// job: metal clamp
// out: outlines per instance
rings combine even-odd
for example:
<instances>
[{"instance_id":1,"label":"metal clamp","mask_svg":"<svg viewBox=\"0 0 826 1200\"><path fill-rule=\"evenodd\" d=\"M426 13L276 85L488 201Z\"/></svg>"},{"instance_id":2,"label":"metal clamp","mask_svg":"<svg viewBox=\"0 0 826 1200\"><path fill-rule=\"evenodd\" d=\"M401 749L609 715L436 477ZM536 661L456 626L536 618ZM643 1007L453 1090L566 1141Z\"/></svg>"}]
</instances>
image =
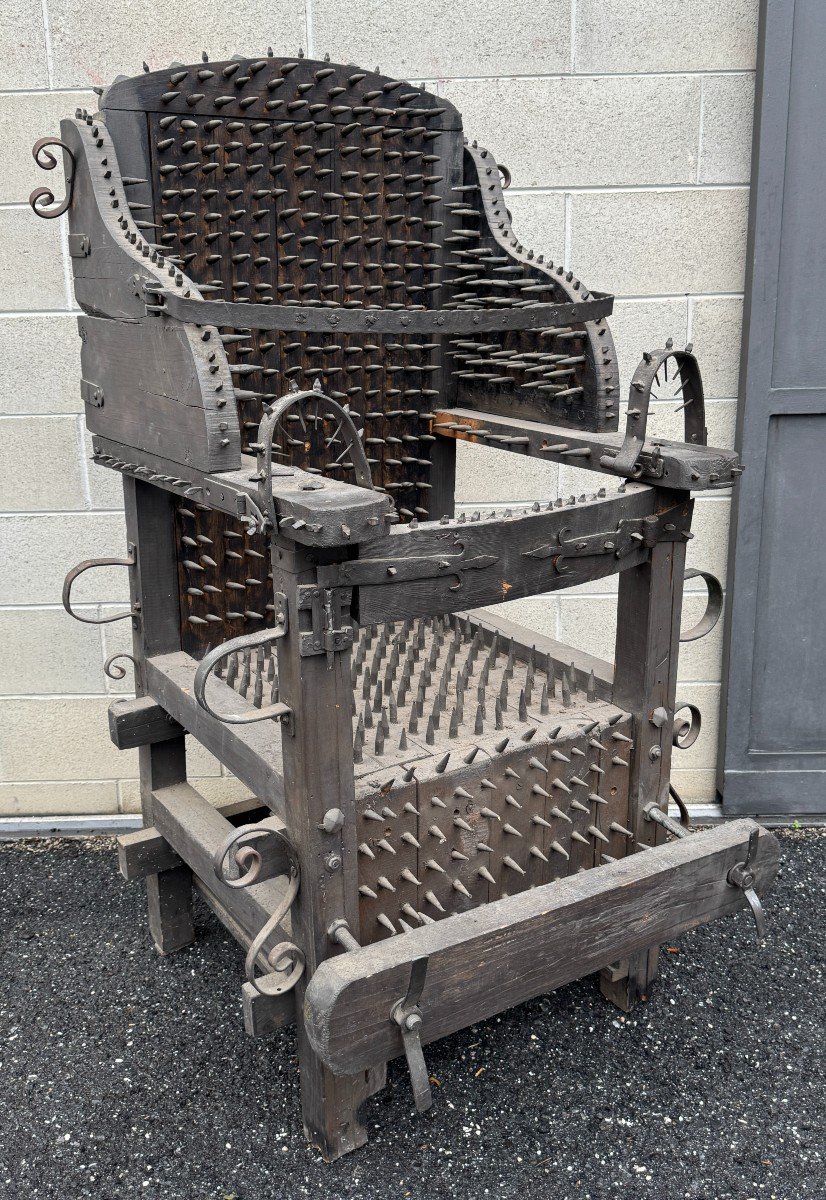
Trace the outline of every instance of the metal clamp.
<instances>
[{"instance_id":1,"label":"metal clamp","mask_svg":"<svg viewBox=\"0 0 826 1200\"><path fill-rule=\"evenodd\" d=\"M390 1015L400 1029L416 1107L419 1112L426 1112L432 1105L432 1096L428 1072L424 1059L421 1038L423 1016L418 1004L423 991L428 962L426 957L415 960L412 964L410 980L406 996L393 1006Z\"/></svg>"},{"instance_id":2,"label":"metal clamp","mask_svg":"<svg viewBox=\"0 0 826 1200\"><path fill-rule=\"evenodd\" d=\"M679 639L681 643L701 639L711 632L716 625L721 615L723 607L723 589L718 579L711 573L692 568L684 571L684 580L695 578L702 578L706 584L708 596L706 609L700 621L685 633L681 633Z\"/></svg>"},{"instance_id":3,"label":"metal clamp","mask_svg":"<svg viewBox=\"0 0 826 1200\"><path fill-rule=\"evenodd\" d=\"M707 445L703 388L699 367L690 344L682 351L673 349L673 340L669 339L663 349L645 353L631 381L624 439L619 451L614 457L610 454L603 455L600 461L603 468L634 479L639 478L643 473L645 465L641 459L645 444L650 401L660 398L653 394L653 386L660 383L659 371L663 370L664 382L668 382L668 359L672 360L681 380L677 395L681 397L680 409L685 411L685 442L695 445Z\"/></svg>"},{"instance_id":4,"label":"metal clamp","mask_svg":"<svg viewBox=\"0 0 826 1200\"><path fill-rule=\"evenodd\" d=\"M287 614L285 605L276 615L276 628L262 630L230 640L213 649L199 662L194 681L194 695L199 706L211 716L225 724L248 724L270 719L281 720L292 715L292 709L286 704L276 703L254 710L253 714L222 714L214 711L207 702L206 695L207 681L218 663L232 654L257 648L274 642L284 637L287 631Z\"/></svg>"},{"instance_id":5,"label":"metal clamp","mask_svg":"<svg viewBox=\"0 0 826 1200\"><path fill-rule=\"evenodd\" d=\"M101 558L85 560L77 565L66 575L63 586L62 597L63 606L67 613L79 622L96 625L100 625L114 622L130 617L136 617L140 614L141 608L139 601L135 601L132 608L126 612L107 617L98 618L82 616L72 609L71 602L71 590L76 579L87 570L97 567L114 566L121 566L132 567L136 565L136 550L134 544L128 543L128 554L126 558Z\"/></svg>"},{"instance_id":6,"label":"metal clamp","mask_svg":"<svg viewBox=\"0 0 826 1200\"><path fill-rule=\"evenodd\" d=\"M730 885L741 889L754 917L758 940L762 940L766 934L765 914L762 904L754 888L756 877L752 864L757 848L760 829L756 826L749 836L747 855L745 861L737 864L728 872L727 881Z\"/></svg>"}]
</instances>

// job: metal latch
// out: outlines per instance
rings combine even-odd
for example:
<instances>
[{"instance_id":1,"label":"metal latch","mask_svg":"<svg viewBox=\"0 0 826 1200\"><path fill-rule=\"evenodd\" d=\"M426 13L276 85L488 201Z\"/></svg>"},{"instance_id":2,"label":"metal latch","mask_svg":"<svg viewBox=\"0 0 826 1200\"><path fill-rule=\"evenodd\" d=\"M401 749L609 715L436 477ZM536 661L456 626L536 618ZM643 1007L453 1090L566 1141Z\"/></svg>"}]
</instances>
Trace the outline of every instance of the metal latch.
<instances>
[{"instance_id":1,"label":"metal latch","mask_svg":"<svg viewBox=\"0 0 826 1200\"><path fill-rule=\"evenodd\" d=\"M329 668L333 666L335 653L351 646L353 642L353 628L349 611L352 595L352 588L331 588L309 585L305 585L298 588L298 612L309 610L311 615L311 629L299 631L299 652L302 657L326 654Z\"/></svg>"},{"instance_id":2,"label":"metal latch","mask_svg":"<svg viewBox=\"0 0 826 1200\"><path fill-rule=\"evenodd\" d=\"M423 1016L418 1004L422 994L427 970L428 958L416 959L412 964L410 980L406 996L395 1004L391 1011L391 1019L397 1023L400 1029L416 1107L419 1112L426 1112L433 1104L428 1072L424 1059L421 1038Z\"/></svg>"},{"instance_id":3,"label":"metal latch","mask_svg":"<svg viewBox=\"0 0 826 1200\"><path fill-rule=\"evenodd\" d=\"M759 829L755 828L750 835L749 840L746 860L733 866L727 876L727 881L730 885L741 888L748 903L755 921L758 939L762 939L765 935L765 913L761 902L753 887L757 877L751 864L756 853L759 836Z\"/></svg>"}]
</instances>

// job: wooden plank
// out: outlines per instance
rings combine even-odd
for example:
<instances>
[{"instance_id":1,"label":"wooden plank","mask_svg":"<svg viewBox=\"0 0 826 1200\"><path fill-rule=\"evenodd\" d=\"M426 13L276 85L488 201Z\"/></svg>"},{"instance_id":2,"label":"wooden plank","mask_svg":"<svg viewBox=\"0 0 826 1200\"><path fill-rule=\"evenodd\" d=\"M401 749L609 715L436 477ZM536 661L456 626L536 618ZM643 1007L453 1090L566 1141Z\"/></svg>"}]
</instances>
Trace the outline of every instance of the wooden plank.
<instances>
[{"instance_id":1,"label":"wooden plank","mask_svg":"<svg viewBox=\"0 0 826 1200\"><path fill-rule=\"evenodd\" d=\"M182 651L150 658L146 664L147 690L179 723L278 815L284 817L284 788L282 776L280 726L268 721L241 726L224 724L204 711L194 699L194 677L198 662ZM212 676L208 684L207 697L214 710L235 713L248 711L249 706L234 690Z\"/></svg>"},{"instance_id":2,"label":"wooden plank","mask_svg":"<svg viewBox=\"0 0 826 1200\"><path fill-rule=\"evenodd\" d=\"M646 486L630 484L625 490L558 507L545 507L509 515L486 513L484 519L428 523L420 527L399 526L355 559L319 568L319 581L326 586L358 586L354 603L361 624L410 618L425 613L448 613L556 590L630 569L648 558L648 544L632 540L623 523L637 522L636 533L646 518L662 520L670 505L654 506L658 494ZM586 538L587 553L578 548L577 542Z\"/></svg>"},{"instance_id":3,"label":"wooden plank","mask_svg":"<svg viewBox=\"0 0 826 1200\"><path fill-rule=\"evenodd\" d=\"M213 865L214 856L234 828L197 790L187 783L180 783L154 792L153 805L156 828L198 877L208 882L210 889L227 909L245 928L257 933L281 902L286 886L287 863L281 842L274 839L268 852L261 843L263 862L260 881L243 888L233 888L217 877ZM279 832L285 828L277 817L271 816L261 823Z\"/></svg>"},{"instance_id":4,"label":"wooden plank","mask_svg":"<svg viewBox=\"0 0 826 1200\"><path fill-rule=\"evenodd\" d=\"M306 991L305 1008L308 1037L321 1059L336 1073L356 1072L402 1053L400 1032L390 1017L392 1006L406 995L413 961L428 958L427 974L420 1004L423 1014L422 1041L430 1042L544 992L563 985L655 942L675 938L700 924L745 907L743 892L725 882L729 869L745 859L753 821L741 820L566 878L337 957L320 966ZM755 867L758 891L765 891L776 874L780 850L774 836L761 829Z\"/></svg>"},{"instance_id":5,"label":"wooden plank","mask_svg":"<svg viewBox=\"0 0 826 1200\"><path fill-rule=\"evenodd\" d=\"M617 432L591 433L538 421L498 415L482 410L485 397L481 395L478 408L443 408L435 412L432 429L437 436L468 441L589 470L612 474L610 463L602 462L603 457L618 454L624 436ZM642 456L643 470L640 478L642 482L667 484L669 488L694 491L718 489L731 486L735 479L731 468L740 466L737 452L727 449L694 445L686 442L674 442L657 438L654 453L654 440L647 442ZM462 393L465 403L469 399L466 388Z\"/></svg>"},{"instance_id":6,"label":"wooden plank","mask_svg":"<svg viewBox=\"0 0 826 1200\"><path fill-rule=\"evenodd\" d=\"M117 840L119 869L123 877L129 882L145 878L149 875L181 864L181 859L153 825L121 835ZM222 803L215 806L217 811L233 825L262 818L270 813L254 796L241 800Z\"/></svg>"},{"instance_id":7,"label":"wooden plank","mask_svg":"<svg viewBox=\"0 0 826 1200\"><path fill-rule=\"evenodd\" d=\"M153 701L151 697L143 696L132 699L120 698L113 700L108 709L110 737L117 748L123 750L166 740L180 736L183 732L181 726L162 708Z\"/></svg>"}]
</instances>

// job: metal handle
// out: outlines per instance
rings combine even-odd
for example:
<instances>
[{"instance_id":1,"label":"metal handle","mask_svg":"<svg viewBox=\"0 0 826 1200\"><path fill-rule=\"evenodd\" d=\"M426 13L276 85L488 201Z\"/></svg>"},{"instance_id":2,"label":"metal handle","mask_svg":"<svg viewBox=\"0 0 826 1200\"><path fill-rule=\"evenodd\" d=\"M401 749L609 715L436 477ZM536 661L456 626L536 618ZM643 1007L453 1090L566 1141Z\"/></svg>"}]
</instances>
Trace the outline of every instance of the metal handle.
<instances>
[{"instance_id":1,"label":"metal handle","mask_svg":"<svg viewBox=\"0 0 826 1200\"><path fill-rule=\"evenodd\" d=\"M81 616L71 608L71 590L76 579L83 573L92 568L110 566L122 566L131 567L136 564L136 553L134 545L130 543L128 549L128 556L124 558L102 558L85 560L72 569L65 577L62 594L62 600L63 606L67 613L79 622L97 625L115 622L130 617L134 617L140 615L140 602L136 601L133 607L128 611L108 617L97 618Z\"/></svg>"},{"instance_id":2,"label":"metal handle","mask_svg":"<svg viewBox=\"0 0 826 1200\"><path fill-rule=\"evenodd\" d=\"M680 643L701 639L711 632L716 625L721 615L723 607L723 589L718 579L711 573L692 568L684 571L684 581L693 578L702 578L706 584L708 595L707 606L703 616L697 624L687 631L680 634Z\"/></svg>"},{"instance_id":3,"label":"metal handle","mask_svg":"<svg viewBox=\"0 0 826 1200\"><path fill-rule=\"evenodd\" d=\"M727 882L732 886L739 887L743 892L754 918L758 940L762 940L766 934L765 914L760 900L754 889L755 875L752 864L754 858L756 854L760 831L758 826L751 833L749 839L746 859L743 863L739 863L732 867L727 876Z\"/></svg>"},{"instance_id":4,"label":"metal handle","mask_svg":"<svg viewBox=\"0 0 826 1200\"><path fill-rule=\"evenodd\" d=\"M262 630L230 640L213 649L201 660L195 674L194 685L194 695L199 706L211 716L223 723L232 724L245 724L271 719L279 720L290 715L292 711L290 707L282 703L271 704L255 710L253 715L227 714L218 713L211 708L206 699L206 688L208 679L219 662L235 653L257 648L274 642L285 636L287 631L286 609L277 616L278 624L276 628Z\"/></svg>"}]
</instances>

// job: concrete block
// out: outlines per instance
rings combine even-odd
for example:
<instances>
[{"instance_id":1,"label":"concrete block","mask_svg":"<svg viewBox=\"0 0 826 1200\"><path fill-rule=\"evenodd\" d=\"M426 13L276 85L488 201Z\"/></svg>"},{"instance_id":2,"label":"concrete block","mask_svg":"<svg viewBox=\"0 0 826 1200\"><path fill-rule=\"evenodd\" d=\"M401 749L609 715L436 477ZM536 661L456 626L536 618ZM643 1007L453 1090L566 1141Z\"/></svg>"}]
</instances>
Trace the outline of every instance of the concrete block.
<instances>
[{"instance_id":1,"label":"concrete block","mask_svg":"<svg viewBox=\"0 0 826 1200\"><path fill-rule=\"evenodd\" d=\"M688 803L715 803L718 799L716 788L716 772L711 769L700 770L672 768L671 778L675 788L682 799Z\"/></svg>"},{"instance_id":2,"label":"concrete block","mask_svg":"<svg viewBox=\"0 0 826 1200\"><path fill-rule=\"evenodd\" d=\"M627 296L743 291L748 201L748 188L710 188L573 194L571 198L571 267L590 287Z\"/></svg>"},{"instance_id":3,"label":"concrete block","mask_svg":"<svg viewBox=\"0 0 826 1200\"><path fill-rule=\"evenodd\" d=\"M203 795L211 804L247 799L251 794L248 788L233 776L222 776L201 777L193 775L189 780L193 787ZM139 783L138 779L125 779L118 782L119 804L119 811L123 813L141 813L141 803Z\"/></svg>"},{"instance_id":4,"label":"concrete block","mask_svg":"<svg viewBox=\"0 0 826 1200\"><path fill-rule=\"evenodd\" d=\"M0 412L4 414L20 414L45 415L80 412L82 408L80 396L80 343L75 315L68 312L64 315L0 315L0 359L6 372L7 386L3 387L0 399Z\"/></svg>"},{"instance_id":5,"label":"concrete block","mask_svg":"<svg viewBox=\"0 0 826 1200\"><path fill-rule=\"evenodd\" d=\"M101 669L101 637L99 629L72 620L62 609L0 609L0 644L5 648L0 660L0 695L91 693L103 692L103 673Z\"/></svg>"},{"instance_id":6,"label":"concrete block","mask_svg":"<svg viewBox=\"0 0 826 1200\"><path fill-rule=\"evenodd\" d=\"M558 72L570 69L570 0L512 0L505 12L490 0L471 0L469 4L448 6L437 0L425 0L413 6L391 9L377 0L357 0L346 7L334 0L313 0L314 41L319 55L328 51L334 61L355 62L364 65L380 64L382 72L406 79L413 77L488 76Z\"/></svg>"},{"instance_id":7,"label":"concrete block","mask_svg":"<svg viewBox=\"0 0 826 1200\"><path fill-rule=\"evenodd\" d=\"M67 309L67 303L62 254L61 220L47 220L37 217L29 208L0 210L0 243L5 249L0 261L0 294L3 306L8 310L46 310Z\"/></svg>"},{"instance_id":8,"label":"concrete block","mask_svg":"<svg viewBox=\"0 0 826 1200\"><path fill-rule=\"evenodd\" d=\"M110 740L107 713L109 701L107 697L64 697L57 698L17 698L0 700L0 758L3 782L82 780L110 780L126 776L138 777L137 750L118 751Z\"/></svg>"},{"instance_id":9,"label":"concrete block","mask_svg":"<svg viewBox=\"0 0 826 1200\"><path fill-rule=\"evenodd\" d=\"M620 395L626 399L631 379L642 357L643 352L663 347L670 336L677 347L684 347L688 334L688 301L683 297L671 299L639 300L617 300L608 322L615 345L620 374Z\"/></svg>"},{"instance_id":10,"label":"concrete block","mask_svg":"<svg viewBox=\"0 0 826 1200\"><path fill-rule=\"evenodd\" d=\"M10 89L24 89L43 88L49 86L49 79L42 5L40 0L17 0L0 7L0 57L4 65L4 87Z\"/></svg>"},{"instance_id":11,"label":"concrete block","mask_svg":"<svg viewBox=\"0 0 826 1200\"><path fill-rule=\"evenodd\" d=\"M716 576L725 588L730 514L730 498L726 495L714 498L700 497L696 500L692 528L696 537L688 544L686 565L710 572Z\"/></svg>"},{"instance_id":12,"label":"concrete block","mask_svg":"<svg viewBox=\"0 0 826 1200\"><path fill-rule=\"evenodd\" d=\"M118 472L105 467L92 461L92 438L84 426L84 451L88 476L91 505L94 509L120 510L124 507L123 488L123 476Z\"/></svg>"},{"instance_id":13,"label":"concrete block","mask_svg":"<svg viewBox=\"0 0 826 1200\"><path fill-rule=\"evenodd\" d=\"M562 192L542 193L515 193L508 191L505 198L512 217L514 233L526 248L544 256L549 260L557 263L563 260L565 242L565 198Z\"/></svg>"},{"instance_id":14,"label":"concrete block","mask_svg":"<svg viewBox=\"0 0 826 1200\"><path fill-rule=\"evenodd\" d=\"M109 84L117 74L140 74L142 55L154 71L174 61L188 63L200 62L201 49L206 46L213 62L229 58L234 54L256 56L265 55L269 43L277 56L296 54L298 47L306 47L305 5L276 0L241 0L238 4L220 5L204 0L184 0L175 10L173 21L159 22L157 6L150 0L133 0L112 19L112 10L105 0L50 0L49 8L55 87L85 87Z\"/></svg>"},{"instance_id":15,"label":"concrete block","mask_svg":"<svg viewBox=\"0 0 826 1200\"><path fill-rule=\"evenodd\" d=\"M81 451L82 444L79 417L71 415L56 416L0 417L0 511L10 512L79 510L87 507Z\"/></svg>"},{"instance_id":16,"label":"concrete block","mask_svg":"<svg viewBox=\"0 0 826 1200\"><path fill-rule=\"evenodd\" d=\"M687 7L684 0L658 0L656 6L636 0L576 0L575 69L585 72L669 72L754 69L759 0L731 0L723 5L710 0L695 0Z\"/></svg>"},{"instance_id":17,"label":"concrete block","mask_svg":"<svg viewBox=\"0 0 826 1200\"><path fill-rule=\"evenodd\" d=\"M754 99L754 79L752 75L707 77L703 81L703 102L698 183L747 183L750 177Z\"/></svg>"},{"instance_id":18,"label":"concrete block","mask_svg":"<svg viewBox=\"0 0 826 1200\"><path fill-rule=\"evenodd\" d=\"M709 397L728 399L738 396L743 304L740 298L710 298L690 299L691 313L691 335L702 373L705 395Z\"/></svg>"},{"instance_id":19,"label":"concrete block","mask_svg":"<svg viewBox=\"0 0 826 1200\"><path fill-rule=\"evenodd\" d=\"M118 812L117 785L114 780L98 781L80 781L74 781L0 784L0 817L51 816L111 814Z\"/></svg>"},{"instance_id":20,"label":"concrete block","mask_svg":"<svg viewBox=\"0 0 826 1200\"><path fill-rule=\"evenodd\" d=\"M126 542L124 520L121 514L84 514L16 515L0 517L0 560L4 564L0 579L0 604L60 604L64 577L82 559L97 557L126 557ZM125 601L128 597L128 570L122 566L92 570L79 578L73 591L73 600L79 604Z\"/></svg>"},{"instance_id":21,"label":"concrete block","mask_svg":"<svg viewBox=\"0 0 826 1200\"><path fill-rule=\"evenodd\" d=\"M5 168L0 177L0 203L26 203L31 192L35 187L48 186L56 197L62 198L65 193L62 150L52 148L59 165L51 171L45 171L36 164L31 152L36 141L42 137L60 137L60 119L73 116L77 107L87 107L93 110L97 107L97 99L92 92L23 94L8 92L0 95L0 139L6 150Z\"/></svg>"},{"instance_id":22,"label":"concrete block","mask_svg":"<svg viewBox=\"0 0 826 1200\"><path fill-rule=\"evenodd\" d=\"M556 499L558 468L556 464L526 457L513 452L459 441L457 447L456 502L472 509L473 505Z\"/></svg>"},{"instance_id":23,"label":"concrete block","mask_svg":"<svg viewBox=\"0 0 826 1200\"><path fill-rule=\"evenodd\" d=\"M693 183L696 179L700 115L700 81L698 77L610 77L592 78L564 76L555 78L503 79L492 81L446 81L439 89L463 114L465 130L511 169L514 187L547 187Z\"/></svg>"}]
</instances>

